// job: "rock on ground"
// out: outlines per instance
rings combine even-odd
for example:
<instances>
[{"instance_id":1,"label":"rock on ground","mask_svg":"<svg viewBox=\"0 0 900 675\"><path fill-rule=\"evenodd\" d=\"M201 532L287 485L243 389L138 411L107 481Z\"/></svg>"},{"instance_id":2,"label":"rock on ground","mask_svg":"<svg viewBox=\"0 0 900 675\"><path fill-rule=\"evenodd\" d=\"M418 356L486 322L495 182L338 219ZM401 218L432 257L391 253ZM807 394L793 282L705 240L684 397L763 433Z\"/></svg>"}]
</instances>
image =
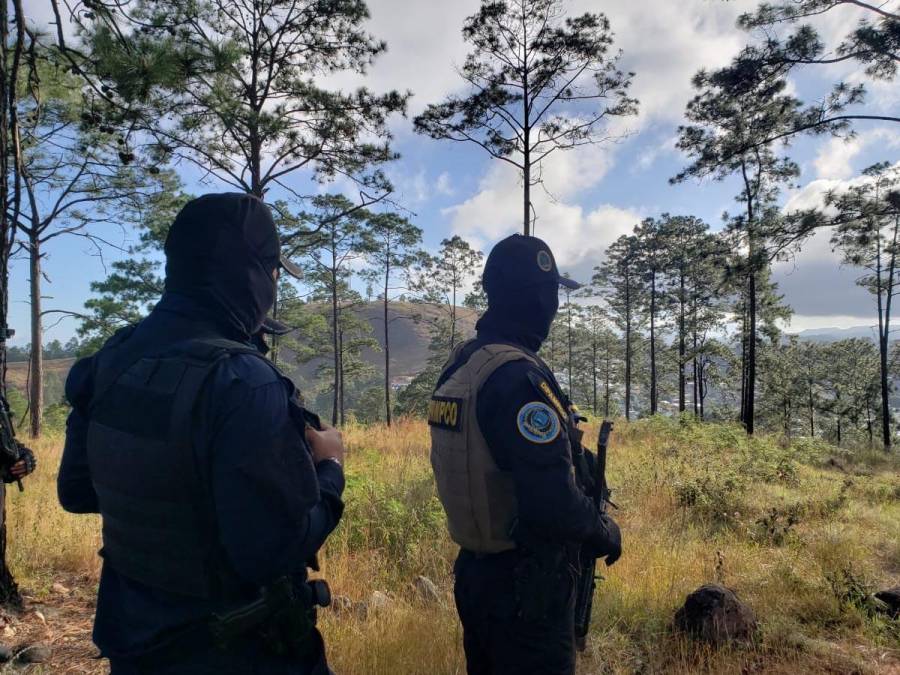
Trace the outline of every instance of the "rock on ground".
<instances>
[{"instance_id":1,"label":"rock on ground","mask_svg":"<svg viewBox=\"0 0 900 675\"><path fill-rule=\"evenodd\" d=\"M900 618L900 586L896 586L876 593L875 597L883 603L886 607L888 614L895 618Z\"/></svg>"},{"instance_id":2,"label":"rock on ground","mask_svg":"<svg viewBox=\"0 0 900 675\"><path fill-rule=\"evenodd\" d=\"M717 584L711 584L702 586L687 596L684 606L677 611L674 622L677 629L690 634L702 640L718 645L733 641L749 641L756 631L757 625L756 617L752 609L740 601L732 590Z\"/></svg>"},{"instance_id":3,"label":"rock on ground","mask_svg":"<svg viewBox=\"0 0 900 675\"><path fill-rule=\"evenodd\" d=\"M14 650L17 652L16 661L25 664L31 663L36 664L44 663L50 660L53 651L46 645L39 643L28 645L23 645Z\"/></svg>"},{"instance_id":4,"label":"rock on ground","mask_svg":"<svg viewBox=\"0 0 900 675\"><path fill-rule=\"evenodd\" d=\"M412 585L414 589L422 600L430 604L437 604L441 602L441 595L435 583L428 578L420 575L413 580Z\"/></svg>"}]
</instances>

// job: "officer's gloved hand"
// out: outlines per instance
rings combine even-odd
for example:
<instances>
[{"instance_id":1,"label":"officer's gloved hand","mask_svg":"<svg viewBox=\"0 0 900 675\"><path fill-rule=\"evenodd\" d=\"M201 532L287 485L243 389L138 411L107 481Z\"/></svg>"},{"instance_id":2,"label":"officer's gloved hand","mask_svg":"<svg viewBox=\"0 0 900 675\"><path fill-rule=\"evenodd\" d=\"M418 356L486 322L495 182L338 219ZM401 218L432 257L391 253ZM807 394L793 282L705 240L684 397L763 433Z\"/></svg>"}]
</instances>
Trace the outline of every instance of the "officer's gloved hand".
<instances>
[{"instance_id":1,"label":"officer's gloved hand","mask_svg":"<svg viewBox=\"0 0 900 675\"><path fill-rule=\"evenodd\" d=\"M36 467L36 459L33 452L24 445L19 444L19 449L20 459L13 464L4 468L2 475L3 482L10 483L19 480L33 472Z\"/></svg>"},{"instance_id":2,"label":"officer's gloved hand","mask_svg":"<svg viewBox=\"0 0 900 675\"><path fill-rule=\"evenodd\" d=\"M604 512L601 516L601 526L595 534L585 542L585 546L598 558L603 558L607 566L611 566L620 558L622 551L622 537L620 528L614 520Z\"/></svg>"}]
</instances>

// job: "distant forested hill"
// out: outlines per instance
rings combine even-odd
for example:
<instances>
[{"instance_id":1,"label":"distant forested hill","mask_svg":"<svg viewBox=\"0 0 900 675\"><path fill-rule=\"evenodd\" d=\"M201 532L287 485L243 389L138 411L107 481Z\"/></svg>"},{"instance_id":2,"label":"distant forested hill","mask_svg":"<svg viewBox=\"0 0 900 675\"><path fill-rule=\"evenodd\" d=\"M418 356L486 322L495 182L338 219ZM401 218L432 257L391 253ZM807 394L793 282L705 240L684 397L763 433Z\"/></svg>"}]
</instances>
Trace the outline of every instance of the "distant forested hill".
<instances>
[{"instance_id":1,"label":"distant forested hill","mask_svg":"<svg viewBox=\"0 0 900 675\"><path fill-rule=\"evenodd\" d=\"M424 368L428 357L431 325L442 316L440 308L430 305L403 302L391 303L389 312L391 339L391 365L394 383L401 384ZM75 359L70 358L46 360L46 379L50 380L51 391L47 398L48 403L55 403L61 393L61 385ZM374 337L383 349L383 307L378 301L364 304L352 310L371 324ZM9 385L25 393L28 371L26 362L9 363L8 380ZM473 310L458 307L461 334L465 337L472 336L477 315ZM314 359L291 372L291 377L301 382L311 380L323 359ZM367 349L362 356L379 372L383 372L383 352Z\"/></svg>"}]
</instances>

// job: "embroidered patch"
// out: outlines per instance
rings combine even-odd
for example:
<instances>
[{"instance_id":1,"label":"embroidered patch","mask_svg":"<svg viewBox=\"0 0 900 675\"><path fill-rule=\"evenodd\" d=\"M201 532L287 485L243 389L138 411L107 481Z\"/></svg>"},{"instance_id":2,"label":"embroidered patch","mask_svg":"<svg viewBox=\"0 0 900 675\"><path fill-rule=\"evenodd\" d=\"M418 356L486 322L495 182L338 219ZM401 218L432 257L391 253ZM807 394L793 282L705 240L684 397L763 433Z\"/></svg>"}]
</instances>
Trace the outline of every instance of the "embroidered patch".
<instances>
[{"instance_id":1,"label":"embroidered patch","mask_svg":"<svg viewBox=\"0 0 900 675\"><path fill-rule=\"evenodd\" d=\"M562 421L568 420L568 415L565 408L558 397L557 397L549 383L532 371L528 371L528 377L533 386L537 389L556 410L559 414Z\"/></svg>"},{"instance_id":2,"label":"embroidered patch","mask_svg":"<svg viewBox=\"0 0 900 675\"><path fill-rule=\"evenodd\" d=\"M428 421L429 425L453 431L460 431L462 427L462 399L434 396L429 403L428 414Z\"/></svg>"},{"instance_id":3,"label":"embroidered patch","mask_svg":"<svg viewBox=\"0 0 900 675\"><path fill-rule=\"evenodd\" d=\"M553 266L553 262L551 257L548 251L544 250L540 250L537 255L537 262L538 266L542 271L547 272L551 271Z\"/></svg>"},{"instance_id":4,"label":"embroidered patch","mask_svg":"<svg viewBox=\"0 0 900 675\"><path fill-rule=\"evenodd\" d=\"M517 416L517 427L522 436L533 443L544 444L549 443L556 439L560 432L560 419L550 406L542 402L535 401L525 404L520 410Z\"/></svg>"}]
</instances>

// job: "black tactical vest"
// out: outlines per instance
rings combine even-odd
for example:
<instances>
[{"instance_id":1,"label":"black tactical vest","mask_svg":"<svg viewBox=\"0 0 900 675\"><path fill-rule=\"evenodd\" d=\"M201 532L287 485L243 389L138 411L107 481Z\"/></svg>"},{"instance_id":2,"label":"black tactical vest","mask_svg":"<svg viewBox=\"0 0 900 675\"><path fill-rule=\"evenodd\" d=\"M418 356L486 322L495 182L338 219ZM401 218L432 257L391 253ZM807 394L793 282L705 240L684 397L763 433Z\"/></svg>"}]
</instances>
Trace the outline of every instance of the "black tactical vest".
<instances>
[{"instance_id":1,"label":"black tactical vest","mask_svg":"<svg viewBox=\"0 0 900 675\"><path fill-rule=\"evenodd\" d=\"M231 593L236 580L220 553L207 466L200 466L191 443L191 428L199 393L216 366L231 354L244 353L260 356L253 347L223 339L209 338L186 340L165 348L162 352L126 334L115 337L97 357L87 442L89 466L102 517L103 547L100 554L117 573L157 589L200 598L220 598Z\"/></svg>"}]
</instances>

